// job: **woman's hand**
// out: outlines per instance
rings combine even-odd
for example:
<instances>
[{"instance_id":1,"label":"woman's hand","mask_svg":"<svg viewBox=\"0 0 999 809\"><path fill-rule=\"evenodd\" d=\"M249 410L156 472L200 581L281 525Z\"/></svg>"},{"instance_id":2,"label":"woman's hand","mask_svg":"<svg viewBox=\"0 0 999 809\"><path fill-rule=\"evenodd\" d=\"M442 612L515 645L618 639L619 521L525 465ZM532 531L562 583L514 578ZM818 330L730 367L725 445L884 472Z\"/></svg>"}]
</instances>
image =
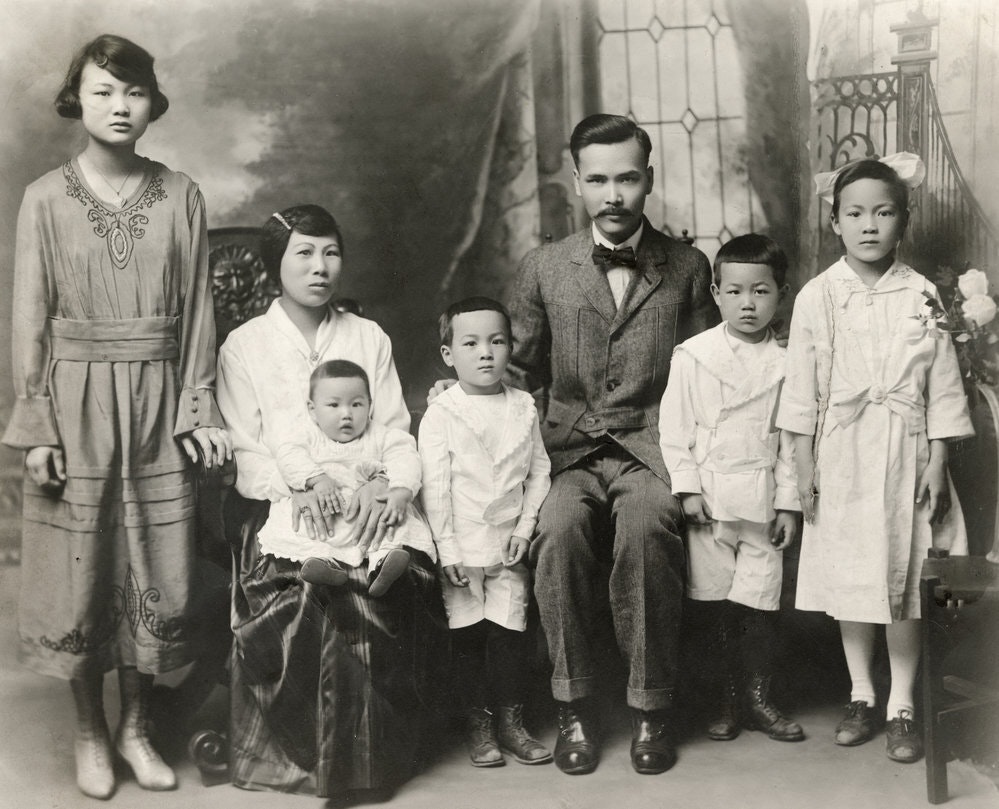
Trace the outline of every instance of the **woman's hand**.
<instances>
[{"instance_id":1,"label":"woman's hand","mask_svg":"<svg viewBox=\"0 0 999 809\"><path fill-rule=\"evenodd\" d=\"M318 534L324 533L329 537L333 536L335 513L331 510L325 510L319 496L313 488L312 490L292 491L293 512L292 517L292 530L297 532L303 523L309 539L322 539Z\"/></svg>"},{"instance_id":2,"label":"woman's hand","mask_svg":"<svg viewBox=\"0 0 999 809\"><path fill-rule=\"evenodd\" d=\"M444 574L449 583L456 587L468 587L470 583L462 563L451 565L447 565L443 567Z\"/></svg>"},{"instance_id":3,"label":"woman's hand","mask_svg":"<svg viewBox=\"0 0 999 809\"><path fill-rule=\"evenodd\" d=\"M789 511L778 511L771 529L771 543L776 550L781 551L792 545L797 537L798 529L798 513Z\"/></svg>"},{"instance_id":4,"label":"woman's hand","mask_svg":"<svg viewBox=\"0 0 999 809\"><path fill-rule=\"evenodd\" d=\"M41 446L32 448L26 452L24 462L26 471L30 480L38 486L49 491L57 491L61 489L66 481L65 460L62 448L57 446Z\"/></svg>"},{"instance_id":5,"label":"woman's hand","mask_svg":"<svg viewBox=\"0 0 999 809\"><path fill-rule=\"evenodd\" d=\"M712 521L712 516L710 510L701 494L687 493L679 495L687 524L704 525L709 525Z\"/></svg>"},{"instance_id":6,"label":"woman's hand","mask_svg":"<svg viewBox=\"0 0 999 809\"><path fill-rule=\"evenodd\" d=\"M916 503L920 505L928 502L929 514L929 519L932 524L941 524L951 508L951 504L947 472L947 447L946 442L939 440L932 440L930 444L930 460L917 482L916 497Z\"/></svg>"},{"instance_id":7,"label":"woman's hand","mask_svg":"<svg viewBox=\"0 0 999 809\"><path fill-rule=\"evenodd\" d=\"M207 470L215 466L220 467L227 461L232 460L232 439L224 428L210 427L199 427L180 439L184 450L194 465L199 462L199 448Z\"/></svg>"},{"instance_id":8,"label":"woman's hand","mask_svg":"<svg viewBox=\"0 0 999 809\"><path fill-rule=\"evenodd\" d=\"M501 546L501 556L504 566L508 567L512 567L522 561L529 550L531 542L529 539L514 535L508 540L503 542Z\"/></svg>"},{"instance_id":9,"label":"woman's hand","mask_svg":"<svg viewBox=\"0 0 999 809\"><path fill-rule=\"evenodd\" d=\"M382 516L388 530L395 528L406 519L408 507L413 498L412 491L405 487L395 487L390 489L385 497L385 507Z\"/></svg>"},{"instance_id":10,"label":"woman's hand","mask_svg":"<svg viewBox=\"0 0 999 809\"><path fill-rule=\"evenodd\" d=\"M379 478L367 482L357 489L344 515L348 521L357 521L351 539L365 555L377 549L383 539L388 528L384 514L387 497L387 482Z\"/></svg>"}]
</instances>

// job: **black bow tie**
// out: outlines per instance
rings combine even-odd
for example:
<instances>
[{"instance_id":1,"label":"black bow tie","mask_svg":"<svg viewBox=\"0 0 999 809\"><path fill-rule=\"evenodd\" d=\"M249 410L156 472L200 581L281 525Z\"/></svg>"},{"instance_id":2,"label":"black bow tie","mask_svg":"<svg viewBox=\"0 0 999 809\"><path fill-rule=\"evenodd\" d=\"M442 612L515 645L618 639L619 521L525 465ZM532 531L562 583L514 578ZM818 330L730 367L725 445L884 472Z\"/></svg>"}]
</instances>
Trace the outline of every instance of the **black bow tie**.
<instances>
[{"instance_id":1,"label":"black bow tie","mask_svg":"<svg viewBox=\"0 0 999 809\"><path fill-rule=\"evenodd\" d=\"M635 251L630 246L615 250L611 249L599 244L595 244L592 253L592 257L595 264L603 266L605 269L614 266L624 266L633 268L637 266Z\"/></svg>"}]
</instances>

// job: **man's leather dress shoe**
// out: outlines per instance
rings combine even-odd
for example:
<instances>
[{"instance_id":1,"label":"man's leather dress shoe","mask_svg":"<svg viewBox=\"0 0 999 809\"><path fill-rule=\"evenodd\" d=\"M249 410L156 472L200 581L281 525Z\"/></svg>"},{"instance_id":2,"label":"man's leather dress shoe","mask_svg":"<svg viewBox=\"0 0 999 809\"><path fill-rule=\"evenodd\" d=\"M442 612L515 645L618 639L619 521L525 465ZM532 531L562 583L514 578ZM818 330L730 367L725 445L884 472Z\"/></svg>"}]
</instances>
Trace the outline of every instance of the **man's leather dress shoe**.
<instances>
[{"instance_id":1,"label":"man's leather dress shoe","mask_svg":"<svg viewBox=\"0 0 999 809\"><path fill-rule=\"evenodd\" d=\"M554 754L556 766L566 774L577 775L590 773L596 768L599 758L599 753L591 718L585 716L578 703L574 702L566 703L562 701L559 705L558 721L559 729Z\"/></svg>"},{"instance_id":2,"label":"man's leather dress shoe","mask_svg":"<svg viewBox=\"0 0 999 809\"><path fill-rule=\"evenodd\" d=\"M633 731L631 747L631 759L633 767L639 774L659 774L671 768L678 760L667 724L668 712L664 710L646 711L632 709L632 725Z\"/></svg>"}]
</instances>

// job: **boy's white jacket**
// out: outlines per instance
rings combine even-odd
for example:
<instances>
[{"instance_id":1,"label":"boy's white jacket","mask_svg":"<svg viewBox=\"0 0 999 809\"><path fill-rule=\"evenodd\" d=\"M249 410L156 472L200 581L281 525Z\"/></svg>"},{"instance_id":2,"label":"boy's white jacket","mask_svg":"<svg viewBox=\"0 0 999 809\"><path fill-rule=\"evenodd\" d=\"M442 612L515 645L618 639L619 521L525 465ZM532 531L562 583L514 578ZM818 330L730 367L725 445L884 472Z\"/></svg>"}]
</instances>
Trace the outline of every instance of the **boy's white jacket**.
<instances>
[{"instance_id":1,"label":"boy's white jacket","mask_svg":"<svg viewBox=\"0 0 999 809\"><path fill-rule=\"evenodd\" d=\"M747 366L742 358L736 356L725 333L725 322L682 343L674 350L667 387L661 402L659 420L660 444L674 493L703 494L714 519L768 522L775 517L775 510L800 510L793 465L793 445L790 436L783 436L772 426L784 372L785 350L769 335L755 363Z\"/></svg>"},{"instance_id":2,"label":"boy's white jacket","mask_svg":"<svg viewBox=\"0 0 999 809\"><path fill-rule=\"evenodd\" d=\"M420 424L418 444L423 468L422 503L433 533L442 566L461 563L473 566L488 566L502 563L501 543L513 535L531 539L535 528L539 509L550 487L550 462L543 446L534 399L529 393L505 386L506 414L504 436L497 455L493 456L484 444L486 425L467 394L456 384L437 396L430 404Z\"/></svg>"}]
</instances>

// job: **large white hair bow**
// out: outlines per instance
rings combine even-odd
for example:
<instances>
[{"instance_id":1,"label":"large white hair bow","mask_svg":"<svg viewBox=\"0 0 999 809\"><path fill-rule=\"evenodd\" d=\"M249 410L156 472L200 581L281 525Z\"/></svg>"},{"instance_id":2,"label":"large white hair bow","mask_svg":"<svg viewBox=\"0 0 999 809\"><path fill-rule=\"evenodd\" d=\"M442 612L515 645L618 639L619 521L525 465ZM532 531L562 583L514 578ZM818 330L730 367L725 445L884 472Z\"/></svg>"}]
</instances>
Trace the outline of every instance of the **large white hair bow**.
<instances>
[{"instance_id":1,"label":"large white hair bow","mask_svg":"<svg viewBox=\"0 0 999 809\"><path fill-rule=\"evenodd\" d=\"M918 187L925 180L926 171L924 163L918 155L907 152L898 152L878 159L879 161L893 169L910 191ZM857 161L851 161L833 171L815 174L816 195L830 204L833 204L835 180L843 170Z\"/></svg>"}]
</instances>

